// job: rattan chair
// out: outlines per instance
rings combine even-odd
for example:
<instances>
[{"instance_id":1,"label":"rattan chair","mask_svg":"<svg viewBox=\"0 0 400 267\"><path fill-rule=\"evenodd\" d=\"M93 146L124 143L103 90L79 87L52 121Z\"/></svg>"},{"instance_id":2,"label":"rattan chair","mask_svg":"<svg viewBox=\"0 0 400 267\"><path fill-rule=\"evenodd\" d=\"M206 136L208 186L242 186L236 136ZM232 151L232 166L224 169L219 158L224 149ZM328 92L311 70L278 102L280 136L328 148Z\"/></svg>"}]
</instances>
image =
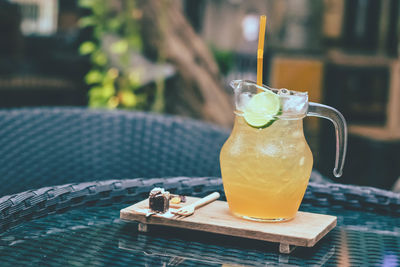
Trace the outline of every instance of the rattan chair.
<instances>
[{"instance_id":1,"label":"rattan chair","mask_svg":"<svg viewBox=\"0 0 400 267\"><path fill-rule=\"evenodd\" d=\"M140 112L96 110L80 108L24 108L22 109L0 110L0 196L8 195L45 186L109 179L181 176L191 177L196 176L220 176L219 161L219 150L228 136L228 131L210 124L174 116L159 115Z\"/></svg>"}]
</instances>

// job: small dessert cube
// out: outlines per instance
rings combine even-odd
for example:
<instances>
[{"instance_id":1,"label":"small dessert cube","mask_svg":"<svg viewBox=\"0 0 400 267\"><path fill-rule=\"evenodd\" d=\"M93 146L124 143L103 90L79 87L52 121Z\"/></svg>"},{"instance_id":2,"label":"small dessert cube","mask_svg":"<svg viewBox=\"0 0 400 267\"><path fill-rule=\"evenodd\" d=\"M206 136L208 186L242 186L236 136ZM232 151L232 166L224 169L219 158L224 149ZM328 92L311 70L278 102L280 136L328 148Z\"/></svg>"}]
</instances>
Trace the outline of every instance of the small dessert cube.
<instances>
[{"instance_id":1,"label":"small dessert cube","mask_svg":"<svg viewBox=\"0 0 400 267\"><path fill-rule=\"evenodd\" d=\"M170 193L162 188L156 187L150 191L149 198L149 207L152 212L160 213L164 213L168 211L169 207L169 205Z\"/></svg>"}]
</instances>

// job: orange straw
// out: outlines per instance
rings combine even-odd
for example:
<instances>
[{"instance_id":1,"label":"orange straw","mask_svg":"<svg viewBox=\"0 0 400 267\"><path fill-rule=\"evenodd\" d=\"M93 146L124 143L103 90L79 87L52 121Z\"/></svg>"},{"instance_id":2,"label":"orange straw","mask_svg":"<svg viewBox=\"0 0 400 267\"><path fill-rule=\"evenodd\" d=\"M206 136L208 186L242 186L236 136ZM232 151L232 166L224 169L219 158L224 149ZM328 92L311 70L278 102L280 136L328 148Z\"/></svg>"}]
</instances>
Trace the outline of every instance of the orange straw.
<instances>
[{"instance_id":1,"label":"orange straw","mask_svg":"<svg viewBox=\"0 0 400 267\"><path fill-rule=\"evenodd\" d=\"M261 15L260 18L259 38L258 42L257 59L257 85L262 86L263 64L264 45L266 22L267 19L265 15ZM257 90L260 91L262 90Z\"/></svg>"}]
</instances>

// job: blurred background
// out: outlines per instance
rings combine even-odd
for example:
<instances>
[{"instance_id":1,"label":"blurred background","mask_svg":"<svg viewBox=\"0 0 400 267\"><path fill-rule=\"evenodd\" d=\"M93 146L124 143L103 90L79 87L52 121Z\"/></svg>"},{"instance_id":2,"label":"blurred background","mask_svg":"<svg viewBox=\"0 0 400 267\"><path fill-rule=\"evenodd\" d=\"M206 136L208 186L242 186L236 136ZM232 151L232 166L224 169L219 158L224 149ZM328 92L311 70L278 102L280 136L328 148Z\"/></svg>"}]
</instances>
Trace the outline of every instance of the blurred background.
<instances>
[{"instance_id":1,"label":"blurred background","mask_svg":"<svg viewBox=\"0 0 400 267\"><path fill-rule=\"evenodd\" d=\"M141 110L192 117L230 128L233 122L232 93L227 83L234 78L256 80L256 57L259 15L266 14L268 18L264 62L264 83L271 86L309 92L310 100L335 107L343 113L349 125L348 153L343 178L332 179L335 151L334 129L330 123L316 118L305 118L305 133L314 155L315 167L325 176L337 182L373 186L400 191L400 148L400 18L400 0L280 0L79 0L0 0L0 108L9 108L33 106L87 106L95 108Z\"/></svg>"}]
</instances>

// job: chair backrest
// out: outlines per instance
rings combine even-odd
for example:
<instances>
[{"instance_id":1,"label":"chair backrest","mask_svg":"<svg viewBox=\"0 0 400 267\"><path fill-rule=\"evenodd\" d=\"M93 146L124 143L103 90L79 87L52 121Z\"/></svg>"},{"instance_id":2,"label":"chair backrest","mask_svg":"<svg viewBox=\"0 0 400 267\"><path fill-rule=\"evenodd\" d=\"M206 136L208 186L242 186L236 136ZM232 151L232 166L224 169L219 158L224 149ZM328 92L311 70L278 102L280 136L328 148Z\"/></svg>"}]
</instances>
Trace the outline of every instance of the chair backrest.
<instances>
[{"instance_id":1,"label":"chair backrest","mask_svg":"<svg viewBox=\"0 0 400 267\"><path fill-rule=\"evenodd\" d=\"M219 152L228 135L226 130L209 124L179 117L152 114L140 112L94 110L80 108L25 108L23 109L0 110L0 196L40 187L68 183L99 180L144 177L193 176L220 176L219 159Z\"/></svg>"}]
</instances>

